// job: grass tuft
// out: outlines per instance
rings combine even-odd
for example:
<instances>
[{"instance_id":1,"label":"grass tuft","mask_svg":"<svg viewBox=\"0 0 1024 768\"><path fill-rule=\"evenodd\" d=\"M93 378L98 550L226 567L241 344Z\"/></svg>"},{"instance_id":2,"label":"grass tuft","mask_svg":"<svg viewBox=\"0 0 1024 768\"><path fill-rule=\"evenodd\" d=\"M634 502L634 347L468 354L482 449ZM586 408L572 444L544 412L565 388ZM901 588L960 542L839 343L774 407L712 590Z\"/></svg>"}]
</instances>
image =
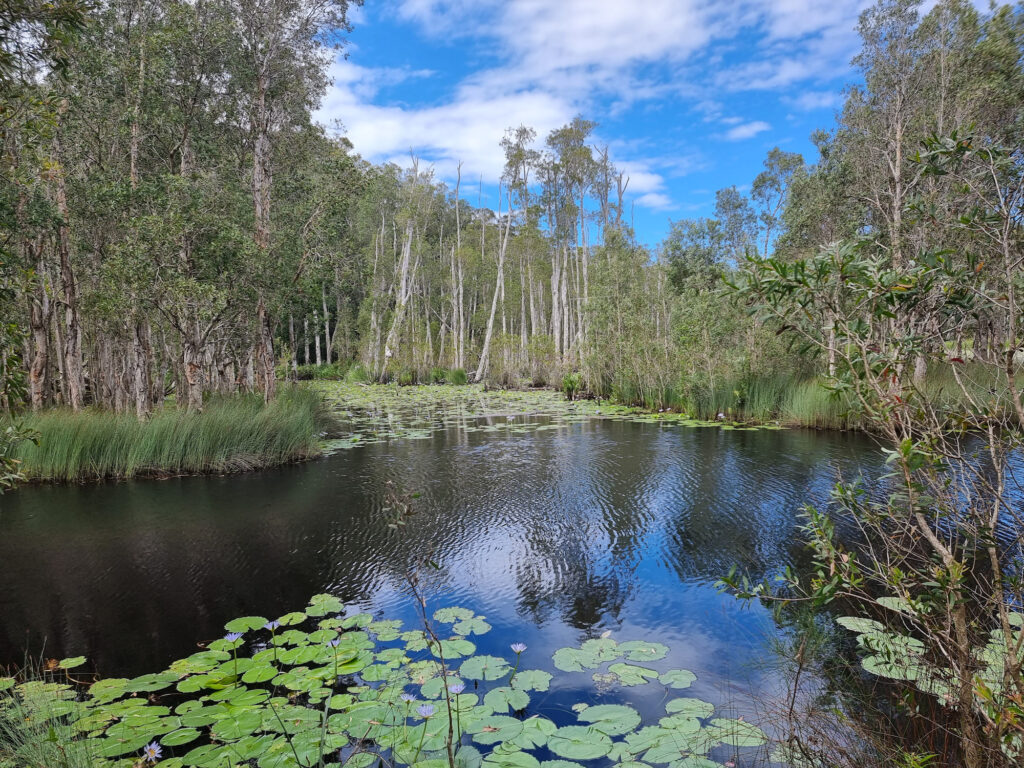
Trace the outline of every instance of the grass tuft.
<instances>
[{"instance_id":1,"label":"grass tuft","mask_svg":"<svg viewBox=\"0 0 1024 768\"><path fill-rule=\"evenodd\" d=\"M27 480L76 481L169 475L236 472L301 460L319 454L318 436L328 424L328 414L319 394L306 388L286 388L268 405L257 394L211 398L201 413L187 412L174 407L165 407L143 422L131 415L92 410L76 412L60 409L27 415L22 422L39 434L39 444L23 443L16 448L16 458L22 461Z\"/></svg>"}]
</instances>

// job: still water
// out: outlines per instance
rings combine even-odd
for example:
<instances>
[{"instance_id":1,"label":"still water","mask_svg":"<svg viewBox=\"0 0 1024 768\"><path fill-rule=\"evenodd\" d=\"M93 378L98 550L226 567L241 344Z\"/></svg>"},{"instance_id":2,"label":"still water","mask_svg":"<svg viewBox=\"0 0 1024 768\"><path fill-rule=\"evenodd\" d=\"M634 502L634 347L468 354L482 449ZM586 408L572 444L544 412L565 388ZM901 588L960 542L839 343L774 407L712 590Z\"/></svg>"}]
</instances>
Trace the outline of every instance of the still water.
<instances>
[{"instance_id":1,"label":"still water","mask_svg":"<svg viewBox=\"0 0 1024 768\"><path fill-rule=\"evenodd\" d=\"M777 631L768 610L720 594L713 584L734 562L758 578L806 559L798 543L800 505L809 500L823 501L836 478L877 472L881 456L864 437L803 431L723 431L593 419L526 434L441 430L424 439L365 446L301 465L251 474L84 486L31 487L0 497L0 666L19 663L27 653L58 658L82 654L104 676L125 676L163 669L170 661L193 652L197 642L221 636L225 620L244 615L276 616L303 607L312 593L333 592L351 608L416 623L406 574L418 572L431 608L459 604L486 616L495 629L481 639L480 652L506 654L508 642L525 642L534 666L555 649L610 631L617 640L655 639L671 647L670 662L697 674L692 694L717 702L736 702L773 686L770 648ZM395 531L389 497L417 493L408 522Z\"/></svg>"}]
</instances>

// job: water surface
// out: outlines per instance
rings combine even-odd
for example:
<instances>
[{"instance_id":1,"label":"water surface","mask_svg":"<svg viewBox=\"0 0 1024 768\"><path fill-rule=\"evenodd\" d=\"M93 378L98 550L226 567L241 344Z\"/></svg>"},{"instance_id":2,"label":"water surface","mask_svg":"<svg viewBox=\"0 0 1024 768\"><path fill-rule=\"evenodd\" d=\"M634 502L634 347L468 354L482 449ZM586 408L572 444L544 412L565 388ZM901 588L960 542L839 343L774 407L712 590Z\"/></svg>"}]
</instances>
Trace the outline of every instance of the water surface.
<instances>
[{"instance_id":1,"label":"water surface","mask_svg":"<svg viewBox=\"0 0 1024 768\"><path fill-rule=\"evenodd\" d=\"M306 464L251 474L84 486L29 487L0 498L0 665L20 662L26 650L52 658L83 654L106 676L133 675L165 668L170 661L195 651L197 642L221 636L224 621L242 615L276 616L303 606L312 593L333 592L353 608L416 623L406 575L418 572L431 606L463 605L487 616L495 629L480 640L480 651L506 655L509 641L527 642L530 666L542 666L553 650L608 631L618 640L655 638L673 649L668 661L698 674L693 694L718 703L735 703L774 683L767 661L776 629L768 611L718 593L713 583L735 563L762 577L807 558L798 543L799 507L808 500L823 500L836 477L878 468L880 455L861 437L805 431L729 431L592 419L524 434L441 429L428 437L360 447ZM391 497L415 493L414 514L395 532Z\"/></svg>"}]
</instances>

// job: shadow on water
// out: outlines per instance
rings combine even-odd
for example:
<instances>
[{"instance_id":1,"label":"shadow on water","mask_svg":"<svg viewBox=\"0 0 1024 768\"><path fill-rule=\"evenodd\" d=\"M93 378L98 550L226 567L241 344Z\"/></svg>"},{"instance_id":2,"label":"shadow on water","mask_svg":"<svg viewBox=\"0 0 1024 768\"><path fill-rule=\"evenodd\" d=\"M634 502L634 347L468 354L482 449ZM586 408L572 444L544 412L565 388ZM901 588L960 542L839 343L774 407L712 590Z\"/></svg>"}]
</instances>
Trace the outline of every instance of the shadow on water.
<instances>
[{"instance_id":1,"label":"shadow on water","mask_svg":"<svg viewBox=\"0 0 1024 768\"><path fill-rule=\"evenodd\" d=\"M522 640L537 654L610 630L620 639L655 638L672 647L672 662L699 675L695 691L721 701L724 689L768 685L757 665L775 629L768 612L717 593L713 582L736 562L756 576L771 575L800 557L797 529L802 502L823 499L839 473L874 472L881 460L869 441L855 436L795 431L726 431L595 420L524 434L466 433L452 427L425 438L356 448L309 464L245 475L22 489L0 499L0 664L19 663L26 649L54 657L86 654L103 675L131 675L158 669L221 633L224 621L241 615L275 616L303 605L313 593L330 591L357 608L415 622L404 575L427 555L442 567L423 576L432 606L461 604L487 616L495 628L480 644L483 652ZM388 528L387 481L403 491L420 493L415 514L398 534Z\"/></svg>"}]
</instances>

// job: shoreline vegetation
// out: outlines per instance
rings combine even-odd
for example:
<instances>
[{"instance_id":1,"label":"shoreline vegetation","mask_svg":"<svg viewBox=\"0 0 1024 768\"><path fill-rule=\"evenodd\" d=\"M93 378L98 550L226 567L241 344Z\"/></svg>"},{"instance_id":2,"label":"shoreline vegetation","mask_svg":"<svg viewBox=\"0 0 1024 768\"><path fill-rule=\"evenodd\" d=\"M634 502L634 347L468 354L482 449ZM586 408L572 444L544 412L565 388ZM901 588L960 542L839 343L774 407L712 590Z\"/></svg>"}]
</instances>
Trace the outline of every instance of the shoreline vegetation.
<instances>
[{"instance_id":1,"label":"shoreline vegetation","mask_svg":"<svg viewBox=\"0 0 1024 768\"><path fill-rule=\"evenodd\" d=\"M844 431L869 429L848 401L817 379L764 375L719 382L716 387L668 388L659 393L617 390L602 398L584 388L577 374L565 374L559 387L534 387L526 380L504 389L487 384L468 384L464 370L400 371L390 383L372 383L361 365L339 363L301 366L291 374L299 383L283 387L278 397L266 404L257 393L210 397L202 411L187 410L171 402L142 421L132 414L96 409L53 409L27 414L13 422L37 439L20 441L10 452L26 482L84 482L252 471L311 459L333 451L386 440L423 437L425 424L452 423L489 417L611 418L728 429L795 428ZM934 365L921 391L934 408L954 411L967 405L948 368ZM960 377L970 383L970 396L1009 411L1011 405L981 368Z\"/></svg>"},{"instance_id":2,"label":"shoreline vegetation","mask_svg":"<svg viewBox=\"0 0 1024 768\"><path fill-rule=\"evenodd\" d=\"M12 454L28 482L75 482L242 472L304 460L320 455L321 435L330 425L330 418L319 394L301 387L287 387L269 404L257 395L238 395L211 398L202 412L182 409L173 404L166 405L144 421L134 415L89 409L76 412L66 409L55 409L27 415L17 422L36 436L36 441L23 440L16 445Z\"/></svg>"}]
</instances>

